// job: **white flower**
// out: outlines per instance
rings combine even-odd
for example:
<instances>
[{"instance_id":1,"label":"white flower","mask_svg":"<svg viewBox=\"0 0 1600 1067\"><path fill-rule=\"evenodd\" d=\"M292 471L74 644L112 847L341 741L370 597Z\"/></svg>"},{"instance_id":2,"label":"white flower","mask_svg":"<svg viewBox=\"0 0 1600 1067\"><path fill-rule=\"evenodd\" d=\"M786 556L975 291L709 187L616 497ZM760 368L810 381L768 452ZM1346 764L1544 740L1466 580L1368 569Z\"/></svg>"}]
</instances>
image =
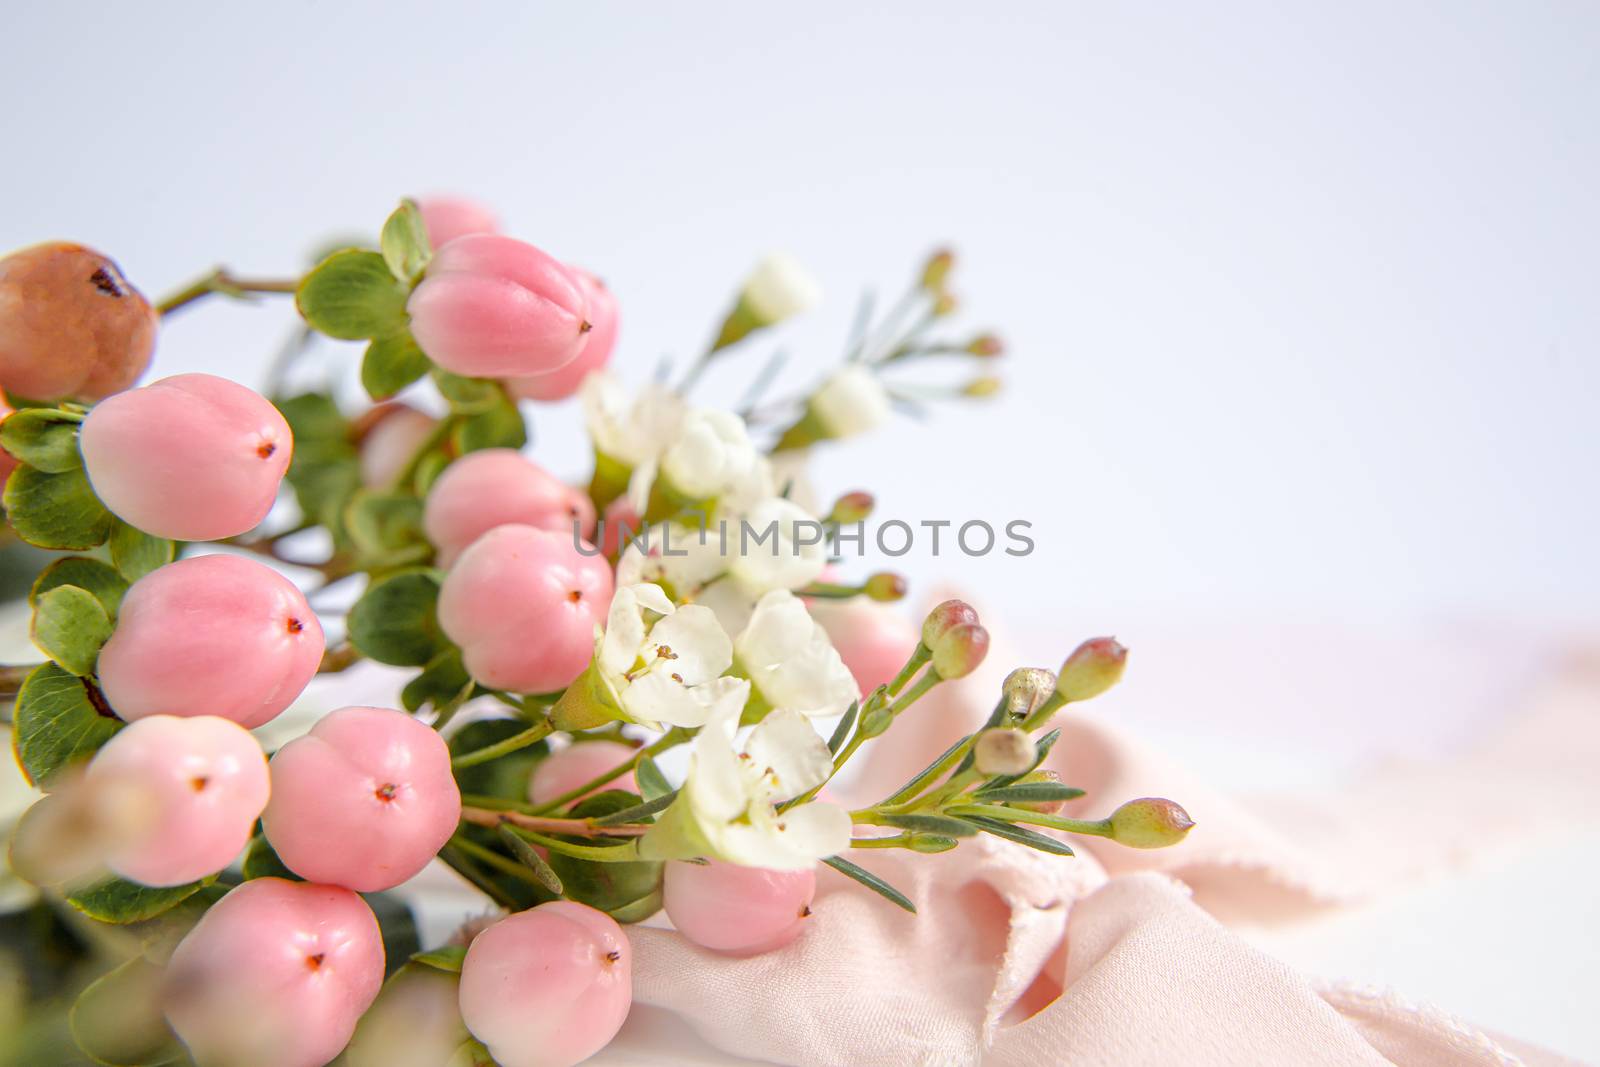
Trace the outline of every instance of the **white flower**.
<instances>
[{"instance_id":1,"label":"white flower","mask_svg":"<svg viewBox=\"0 0 1600 1067\"><path fill-rule=\"evenodd\" d=\"M686 779L676 798L639 842L639 854L646 859L714 858L745 866L776 870L802 870L849 847L852 823L848 812L834 805L815 801L779 813L774 806L824 783L832 772L832 757L826 745L802 716L784 711L774 712L752 730L742 750L736 747L737 714L718 709L695 740Z\"/></svg>"},{"instance_id":2,"label":"white flower","mask_svg":"<svg viewBox=\"0 0 1600 1067\"><path fill-rule=\"evenodd\" d=\"M559 722L577 728L618 717L659 728L665 726L700 727L719 708L738 716L748 699L749 683L742 679L722 676L732 662L732 645L710 608L694 605L677 608L658 585L637 584L620 587L614 596L604 631L599 634L594 659L583 676L569 688L555 714Z\"/></svg>"},{"instance_id":3,"label":"white flower","mask_svg":"<svg viewBox=\"0 0 1600 1067\"><path fill-rule=\"evenodd\" d=\"M879 378L867 368L859 364L849 364L830 377L809 400L811 410L829 437L842 438L867 432L880 426L890 418L892 411L887 391Z\"/></svg>"},{"instance_id":4,"label":"white flower","mask_svg":"<svg viewBox=\"0 0 1600 1067\"><path fill-rule=\"evenodd\" d=\"M814 717L840 715L860 696L857 684L828 637L824 628L812 618L803 601L786 590L773 590L758 600L749 622L734 643L735 656L742 672L750 678L756 690L770 707Z\"/></svg>"},{"instance_id":5,"label":"white flower","mask_svg":"<svg viewBox=\"0 0 1600 1067\"><path fill-rule=\"evenodd\" d=\"M683 400L666 386L656 383L647 386L632 400L619 381L608 371L597 371L587 376L580 387L580 396L587 428L596 451L632 468L655 460L680 430L687 410Z\"/></svg>"},{"instance_id":6,"label":"white flower","mask_svg":"<svg viewBox=\"0 0 1600 1067\"><path fill-rule=\"evenodd\" d=\"M743 420L730 412L710 410L693 411L685 419L661 456L661 473L679 494L695 501L731 496L743 499L760 492L770 492L770 470L765 459L750 440Z\"/></svg>"},{"instance_id":7,"label":"white flower","mask_svg":"<svg viewBox=\"0 0 1600 1067\"><path fill-rule=\"evenodd\" d=\"M762 260L748 278L741 294L741 299L763 325L770 325L808 310L821 301L822 291L819 283L801 264L787 254L774 253Z\"/></svg>"},{"instance_id":8,"label":"white flower","mask_svg":"<svg viewBox=\"0 0 1600 1067\"><path fill-rule=\"evenodd\" d=\"M825 530L820 522L798 505L784 498L773 497L756 504L738 522L738 543L730 557L730 570L743 586L758 595L773 589L797 589L816 579L826 567L828 558Z\"/></svg>"}]
</instances>

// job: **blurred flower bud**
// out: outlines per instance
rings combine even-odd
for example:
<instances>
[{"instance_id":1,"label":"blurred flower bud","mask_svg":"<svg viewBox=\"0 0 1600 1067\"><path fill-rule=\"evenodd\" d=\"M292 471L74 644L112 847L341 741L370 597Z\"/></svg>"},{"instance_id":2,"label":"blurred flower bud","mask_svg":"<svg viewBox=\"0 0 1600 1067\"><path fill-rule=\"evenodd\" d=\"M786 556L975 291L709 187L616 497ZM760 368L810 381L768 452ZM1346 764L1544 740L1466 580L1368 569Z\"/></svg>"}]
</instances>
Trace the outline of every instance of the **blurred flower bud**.
<instances>
[{"instance_id":1,"label":"blurred flower bud","mask_svg":"<svg viewBox=\"0 0 1600 1067\"><path fill-rule=\"evenodd\" d=\"M997 394L1003 385L1002 380L996 376L980 376L966 383L961 390L962 395L969 398L986 398Z\"/></svg>"},{"instance_id":2,"label":"blurred flower bud","mask_svg":"<svg viewBox=\"0 0 1600 1067\"><path fill-rule=\"evenodd\" d=\"M866 433L887 422L893 413L888 393L879 377L862 364L852 363L837 371L808 400L808 410L816 421L823 437L837 439Z\"/></svg>"},{"instance_id":3,"label":"blurred flower bud","mask_svg":"<svg viewBox=\"0 0 1600 1067\"><path fill-rule=\"evenodd\" d=\"M943 602L930 611L923 623L921 636L922 644L930 649L934 647L940 636L955 626L978 623L979 619L975 610L963 600L952 599Z\"/></svg>"},{"instance_id":4,"label":"blurred flower bud","mask_svg":"<svg viewBox=\"0 0 1600 1067\"><path fill-rule=\"evenodd\" d=\"M865 521L871 514L875 506L875 497L866 491L854 491L843 495L836 500L826 521L843 525L853 524Z\"/></svg>"},{"instance_id":5,"label":"blurred flower bud","mask_svg":"<svg viewBox=\"0 0 1600 1067\"><path fill-rule=\"evenodd\" d=\"M894 602L903 599L908 589L908 584L903 576L890 572L880 572L870 576L863 586L863 593L875 602Z\"/></svg>"},{"instance_id":6,"label":"blurred flower bud","mask_svg":"<svg viewBox=\"0 0 1600 1067\"><path fill-rule=\"evenodd\" d=\"M1055 691L1057 680L1054 673L1042 668L1019 668L1012 671L1003 682L1002 691L1007 703L1007 712L1014 719L1024 719L1041 705Z\"/></svg>"},{"instance_id":7,"label":"blurred flower bud","mask_svg":"<svg viewBox=\"0 0 1600 1067\"><path fill-rule=\"evenodd\" d=\"M1035 764L1037 756L1036 747L1027 733L1018 729L1001 727L988 729L979 734L973 749L974 764L979 772L988 776L1024 774Z\"/></svg>"},{"instance_id":8,"label":"blurred flower bud","mask_svg":"<svg viewBox=\"0 0 1600 1067\"><path fill-rule=\"evenodd\" d=\"M1110 816L1111 838L1119 843L1133 848L1150 849L1167 847L1181 842L1195 824L1184 809L1173 801L1162 798L1141 798L1124 803Z\"/></svg>"},{"instance_id":9,"label":"blurred flower bud","mask_svg":"<svg viewBox=\"0 0 1600 1067\"><path fill-rule=\"evenodd\" d=\"M919 281L920 288L930 293L937 294L942 292L955 262L955 256L952 250L944 247L933 252L925 263Z\"/></svg>"},{"instance_id":10,"label":"blurred flower bud","mask_svg":"<svg viewBox=\"0 0 1600 1067\"><path fill-rule=\"evenodd\" d=\"M1001 356L1005 350L1002 340L993 333L984 333L972 338L966 346L966 351L970 354L981 357L989 358Z\"/></svg>"},{"instance_id":11,"label":"blurred flower bud","mask_svg":"<svg viewBox=\"0 0 1600 1067\"><path fill-rule=\"evenodd\" d=\"M932 668L943 680L951 680L963 677L971 673L982 663L987 653L990 642L989 632L979 624L963 624L946 630L932 647Z\"/></svg>"},{"instance_id":12,"label":"blurred flower bud","mask_svg":"<svg viewBox=\"0 0 1600 1067\"><path fill-rule=\"evenodd\" d=\"M1059 671L1056 690L1067 703L1088 700L1105 692L1120 680L1124 672L1128 651L1114 637L1101 637L1084 641L1066 660Z\"/></svg>"},{"instance_id":13,"label":"blurred flower bud","mask_svg":"<svg viewBox=\"0 0 1600 1067\"><path fill-rule=\"evenodd\" d=\"M932 310L933 317L946 317L955 313L959 306L959 300L955 295L947 292L941 292L935 300Z\"/></svg>"},{"instance_id":14,"label":"blurred flower bud","mask_svg":"<svg viewBox=\"0 0 1600 1067\"><path fill-rule=\"evenodd\" d=\"M734 306L723 323L711 350L715 351L734 343L751 333L808 310L821 301L821 286L799 262L782 252L764 258L747 278Z\"/></svg>"},{"instance_id":15,"label":"blurred flower bud","mask_svg":"<svg viewBox=\"0 0 1600 1067\"><path fill-rule=\"evenodd\" d=\"M1066 800L1049 800L1028 802L1010 801L1010 806L1042 814L1058 814L1065 806ZM1042 784L1059 785L1063 783L1061 777L1056 771L1048 769L1038 769L1020 778L1017 784Z\"/></svg>"}]
</instances>

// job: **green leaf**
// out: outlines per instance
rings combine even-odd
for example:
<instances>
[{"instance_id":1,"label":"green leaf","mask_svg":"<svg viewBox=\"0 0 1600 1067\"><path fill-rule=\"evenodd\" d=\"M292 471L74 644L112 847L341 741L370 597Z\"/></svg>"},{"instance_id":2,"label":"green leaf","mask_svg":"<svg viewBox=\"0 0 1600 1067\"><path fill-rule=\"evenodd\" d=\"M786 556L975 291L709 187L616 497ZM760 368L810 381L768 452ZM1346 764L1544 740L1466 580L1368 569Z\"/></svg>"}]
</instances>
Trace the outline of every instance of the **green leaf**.
<instances>
[{"instance_id":1,"label":"green leaf","mask_svg":"<svg viewBox=\"0 0 1600 1067\"><path fill-rule=\"evenodd\" d=\"M385 955L385 975L391 975L400 968L408 958L421 949L415 914L403 898L392 892L374 892L360 894L378 921Z\"/></svg>"},{"instance_id":2,"label":"green leaf","mask_svg":"<svg viewBox=\"0 0 1600 1067\"><path fill-rule=\"evenodd\" d=\"M494 760L456 769L455 774L461 793L511 800L527 801L530 776L535 767L549 752L548 744L542 740ZM448 747L452 757L484 749L527 730L527 721L513 718L500 719L481 719L467 724L451 736Z\"/></svg>"},{"instance_id":3,"label":"green leaf","mask_svg":"<svg viewBox=\"0 0 1600 1067\"><path fill-rule=\"evenodd\" d=\"M1074 856L1073 850L1063 842L1032 830L996 819L976 815L965 817L986 832L1048 853L1065 856Z\"/></svg>"},{"instance_id":4,"label":"green leaf","mask_svg":"<svg viewBox=\"0 0 1600 1067\"><path fill-rule=\"evenodd\" d=\"M421 672L403 687L401 694L402 704L408 712L415 713L430 705L441 715L470 698L474 683L465 669L460 650L452 646L441 652L425 666Z\"/></svg>"},{"instance_id":5,"label":"green leaf","mask_svg":"<svg viewBox=\"0 0 1600 1067\"><path fill-rule=\"evenodd\" d=\"M386 221L382 229L380 240L383 258L394 277L402 282L411 283L423 272L431 255L431 248L420 210L413 200L405 199Z\"/></svg>"},{"instance_id":6,"label":"green leaf","mask_svg":"<svg viewBox=\"0 0 1600 1067\"><path fill-rule=\"evenodd\" d=\"M859 711L860 701L853 701L838 723L827 743L830 753L836 755L847 741Z\"/></svg>"},{"instance_id":7,"label":"green leaf","mask_svg":"<svg viewBox=\"0 0 1600 1067\"><path fill-rule=\"evenodd\" d=\"M412 570L397 573L371 585L352 608L348 620L349 638L359 651L378 662L403 666L419 666L427 664L451 645L439 627L436 615L439 584L426 570Z\"/></svg>"},{"instance_id":8,"label":"green leaf","mask_svg":"<svg viewBox=\"0 0 1600 1067\"><path fill-rule=\"evenodd\" d=\"M131 582L136 581L160 567L174 560L177 546L173 540L152 536L120 520L115 523L110 536L110 550L113 563L118 571Z\"/></svg>"},{"instance_id":9,"label":"green leaf","mask_svg":"<svg viewBox=\"0 0 1600 1067\"><path fill-rule=\"evenodd\" d=\"M75 586L93 593L110 617L114 619L122 598L129 587L129 582L110 565L90 557L70 556L55 561L38 576L29 594L29 604L36 607L40 596L56 587Z\"/></svg>"},{"instance_id":10,"label":"green leaf","mask_svg":"<svg viewBox=\"0 0 1600 1067\"><path fill-rule=\"evenodd\" d=\"M672 787L653 759L649 755L641 756L635 769L635 778L645 799L652 800L672 792Z\"/></svg>"},{"instance_id":11,"label":"green leaf","mask_svg":"<svg viewBox=\"0 0 1600 1067\"><path fill-rule=\"evenodd\" d=\"M69 894L66 900L76 908L93 919L118 925L140 922L157 916L179 904L216 880L214 875L201 880L174 887L149 887L113 877L80 892Z\"/></svg>"},{"instance_id":12,"label":"green leaf","mask_svg":"<svg viewBox=\"0 0 1600 1067\"><path fill-rule=\"evenodd\" d=\"M80 677L91 677L101 647L111 637L112 625L106 609L93 593L73 585L60 585L38 596L31 625L31 637L37 646L65 669Z\"/></svg>"},{"instance_id":13,"label":"green leaf","mask_svg":"<svg viewBox=\"0 0 1600 1067\"><path fill-rule=\"evenodd\" d=\"M381 400L392 396L421 378L428 372L431 364L416 342L409 330L401 330L387 336L373 340L366 349L361 366L360 374L363 387L374 400Z\"/></svg>"},{"instance_id":14,"label":"green leaf","mask_svg":"<svg viewBox=\"0 0 1600 1067\"><path fill-rule=\"evenodd\" d=\"M596 826L609 826L640 822L668 807L676 798L678 792L674 790L643 803L594 819Z\"/></svg>"},{"instance_id":15,"label":"green leaf","mask_svg":"<svg viewBox=\"0 0 1600 1067\"><path fill-rule=\"evenodd\" d=\"M45 789L51 788L56 775L68 766L87 760L124 725L114 717L93 685L50 662L35 668L24 681L18 693L13 714L13 741L20 766L31 782Z\"/></svg>"},{"instance_id":16,"label":"green leaf","mask_svg":"<svg viewBox=\"0 0 1600 1067\"><path fill-rule=\"evenodd\" d=\"M631 916L641 909L649 909L641 918L654 914L660 907L659 896L664 867L660 861L614 862L577 858L551 849L549 864L564 886L563 895L568 899L583 903L617 917L619 912ZM585 798L573 807L572 816L578 818L601 817L637 806L640 797L630 792L612 789ZM557 835L558 840L595 848L630 848L636 843L632 838L589 838L572 835Z\"/></svg>"},{"instance_id":17,"label":"green leaf","mask_svg":"<svg viewBox=\"0 0 1600 1067\"><path fill-rule=\"evenodd\" d=\"M110 535L113 519L94 493L82 468L52 474L24 464L13 471L5 485L3 501L8 520L21 538L36 547L69 550L84 550L102 545Z\"/></svg>"},{"instance_id":18,"label":"green leaf","mask_svg":"<svg viewBox=\"0 0 1600 1067\"><path fill-rule=\"evenodd\" d=\"M464 377L435 367L432 376L436 386L456 413L469 414L488 410L504 399L506 395L499 383L493 380Z\"/></svg>"},{"instance_id":19,"label":"green leaf","mask_svg":"<svg viewBox=\"0 0 1600 1067\"><path fill-rule=\"evenodd\" d=\"M301 881L305 880L285 866L263 833L257 833L250 841L242 865L242 876L247 880L265 877L274 877L292 881Z\"/></svg>"},{"instance_id":20,"label":"green leaf","mask_svg":"<svg viewBox=\"0 0 1600 1067\"><path fill-rule=\"evenodd\" d=\"M0 447L20 462L48 473L62 473L80 468L83 464L78 444L78 431L83 419L54 408L27 408L13 413L0 422Z\"/></svg>"},{"instance_id":21,"label":"green leaf","mask_svg":"<svg viewBox=\"0 0 1600 1067\"><path fill-rule=\"evenodd\" d=\"M454 974L460 974L467 946L452 944L423 952L416 953L410 957L412 961L432 968Z\"/></svg>"},{"instance_id":22,"label":"green leaf","mask_svg":"<svg viewBox=\"0 0 1600 1067\"><path fill-rule=\"evenodd\" d=\"M891 814L878 817L883 824L907 830L959 838L973 836L978 832L978 828L963 820L940 815L924 814Z\"/></svg>"},{"instance_id":23,"label":"green leaf","mask_svg":"<svg viewBox=\"0 0 1600 1067\"><path fill-rule=\"evenodd\" d=\"M383 337L403 329L407 322L405 307L409 288L397 282L382 255L368 251L346 249L332 254L302 279L296 293L296 304L302 316L313 328L331 337L349 340Z\"/></svg>"},{"instance_id":24,"label":"green leaf","mask_svg":"<svg viewBox=\"0 0 1600 1067\"><path fill-rule=\"evenodd\" d=\"M530 869L546 889L558 896L563 895L564 887L559 877L549 864L528 841L515 833L507 826L501 825L498 829L498 835L516 859Z\"/></svg>"},{"instance_id":25,"label":"green leaf","mask_svg":"<svg viewBox=\"0 0 1600 1067\"><path fill-rule=\"evenodd\" d=\"M861 867L839 856L825 857L822 862L879 894L903 909L914 914L917 910L911 901L887 882Z\"/></svg>"},{"instance_id":26,"label":"green leaf","mask_svg":"<svg viewBox=\"0 0 1600 1067\"><path fill-rule=\"evenodd\" d=\"M1043 803L1072 800L1084 795L1084 790L1053 782L1024 782L997 788L981 788L974 793L974 799L990 804L1007 803Z\"/></svg>"},{"instance_id":27,"label":"green leaf","mask_svg":"<svg viewBox=\"0 0 1600 1067\"><path fill-rule=\"evenodd\" d=\"M70 1030L79 1048L97 1062L125 1067L150 1067L187 1062L182 1048L166 1022L161 1002L163 968L139 954L98 978L80 993L70 1012Z\"/></svg>"},{"instance_id":28,"label":"green leaf","mask_svg":"<svg viewBox=\"0 0 1600 1067\"><path fill-rule=\"evenodd\" d=\"M344 526L351 540L362 553L380 558L398 549L427 543L422 529L423 501L410 493L363 489L353 493L345 507Z\"/></svg>"},{"instance_id":29,"label":"green leaf","mask_svg":"<svg viewBox=\"0 0 1600 1067\"><path fill-rule=\"evenodd\" d=\"M467 416L455 425L451 432L451 440L459 454L490 448L507 448L520 449L528 443L527 424L515 403L501 390L497 402L483 411Z\"/></svg>"}]
</instances>

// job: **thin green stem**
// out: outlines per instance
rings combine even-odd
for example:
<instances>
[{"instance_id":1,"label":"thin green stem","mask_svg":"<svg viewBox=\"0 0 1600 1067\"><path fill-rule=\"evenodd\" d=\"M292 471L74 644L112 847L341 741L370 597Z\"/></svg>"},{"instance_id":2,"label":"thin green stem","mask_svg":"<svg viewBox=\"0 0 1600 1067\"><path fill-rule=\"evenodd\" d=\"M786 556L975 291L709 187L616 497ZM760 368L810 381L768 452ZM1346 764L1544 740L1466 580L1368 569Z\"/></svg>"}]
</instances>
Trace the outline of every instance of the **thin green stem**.
<instances>
[{"instance_id":1,"label":"thin green stem","mask_svg":"<svg viewBox=\"0 0 1600 1067\"><path fill-rule=\"evenodd\" d=\"M517 906L517 902L483 873L465 854L455 847L455 843L459 842L459 838L453 838L451 843L442 848L438 854L441 860L502 907L514 910Z\"/></svg>"},{"instance_id":2,"label":"thin green stem","mask_svg":"<svg viewBox=\"0 0 1600 1067\"><path fill-rule=\"evenodd\" d=\"M456 424L458 416L448 415L438 420L413 451L406 463L392 480L389 489L397 491L403 489L411 483L425 457L446 440Z\"/></svg>"},{"instance_id":3,"label":"thin green stem","mask_svg":"<svg viewBox=\"0 0 1600 1067\"><path fill-rule=\"evenodd\" d=\"M491 828L506 824L522 829L538 832L557 833L581 836L620 837L639 837L650 827L646 824L621 824L600 826L590 819L565 819L527 814L513 810L494 810L464 806L461 815L462 821Z\"/></svg>"},{"instance_id":4,"label":"thin green stem","mask_svg":"<svg viewBox=\"0 0 1600 1067\"><path fill-rule=\"evenodd\" d=\"M520 836L553 852L598 862L637 862L639 858L636 841L612 847L578 845L517 826L516 831Z\"/></svg>"},{"instance_id":5,"label":"thin green stem","mask_svg":"<svg viewBox=\"0 0 1600 1067\"><path fill-rule=\"evenodd\" d=\"M479 765L531 746L546 737L553 732L555 726L546 718L521 732L492 745L455 757L452 761L452 767L458 769Z\"/></svg>"},{"instance_id":6,"label":"thin green stem","mask_svg":"<svg viewBox=\"0 0 1600 1067\"><path fill-rule=\"evenodd\" d=\"M908 847L913 835L903 833L888 836L871 838L853 838L850 843L850 848L873 849Z\"/></svg>"},{"instance_id":7,"label":"thin green stem","mask_svg":"<svg viewBox=\"0 0 1600 1067\"><path fill-rule=\"evenodd\" d=\"M586 795L633 771L645 756L653 757L689 740L689 734L677 728L669 731L656 741L635 753L631 758L593 779L533 808L530 814L542 814L557 810Z\"/></svg>"},{"instance_id":8,"label":"thin green stem","mask_svg":"<svg viewBox=\"0 0 1600 1067\"><path fill-rule=\"evenodd\" d=\"M993 818L1011 822L1027 823L1084 835L1107 837L1112 837L1112 827L1109 819L1095 820L1082 820L999 805L973 804L950 807L947 813L955 816L968 815Z\"/></svg>"},{"instance_id":9,"label":"thin green stem","mask_svg":"<svg viewBox=\"0 0 1600 1067\"><path fill-rule=\"evenodd\" d=\"M911 656L901 670L889 684L888 689L890 695L897 695L917 672L931 659L931 650L924 644L919 641Z\"/></svg>"},{"instance_id":10,"label":"thin green stem","mask_svg":"<svg viewBox=\"0 0 1600 1067\"><path fill-rule=\"evenodd\" d=\"M164 316L214 293L222 293L233 296L239 296L246 293L265 293L294 294L299 284L297 279L270 279L237 277L223 267L218 267L185 288L167 297L156 304L156 312Z\"/></svg>"},{"instance_id":11,"label":"thin green stem","mask_svg":"<svg viewBox=\"0 0 1600 1067\"><path fill-rule=\"evenodd\" d=\"M525 882L543 887L543 883L537 877L532 870L518 862L469 840L461 835L455 835L450 842L451 846L480 862Z\"/></svg>"}]
</instances>

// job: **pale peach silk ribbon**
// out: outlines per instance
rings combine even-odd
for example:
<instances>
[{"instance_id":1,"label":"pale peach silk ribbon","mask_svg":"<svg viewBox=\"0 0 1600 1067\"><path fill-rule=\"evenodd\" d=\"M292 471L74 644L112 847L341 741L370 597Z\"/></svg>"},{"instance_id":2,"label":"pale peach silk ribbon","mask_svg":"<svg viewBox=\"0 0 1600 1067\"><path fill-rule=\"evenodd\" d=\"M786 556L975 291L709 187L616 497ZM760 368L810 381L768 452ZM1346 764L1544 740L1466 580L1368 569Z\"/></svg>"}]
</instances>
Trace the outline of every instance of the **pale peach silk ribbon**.
<instances>
[{"instance_id":1,"label":"pale peach silk ribbon","mask_svg":"<svg viewBox=\"0 0 1600 1067\"><path fill-rule=\"evenodd\" d=\"M1600 737L1595 718L1600 670L1592 660L1572 662L1505 731L1462 759L1392 768L1333 799L1275 797L1248 803L1219 794L1085 713L1066 715L1050 762L1066 781L1089 790L1079 813L1097 818L1121 799L1153 794L1179 796L1200 824L1183 846L1141 853L1094 839L1073 838L1076 859L1054 857L984 835L936 857L857 849L850 856L901 888L919 908L912 917L830 870L824 870L806 935L782 951L734 960L701 950L668 929L634 927L636 1008L675 1015L713 1047L757 1061L823 1067L995 1067L1253 1064L1542 1065L1572 1062L1383 992L1321 985L1247 944L1226 923L1302 917L1437 869L1497 838L1595 822ZM988 713L999 679L988 671L942 689L896 730L896 743L869 757L852 799L870 801L897 786Z\"/></svg>"}]
</instances>

